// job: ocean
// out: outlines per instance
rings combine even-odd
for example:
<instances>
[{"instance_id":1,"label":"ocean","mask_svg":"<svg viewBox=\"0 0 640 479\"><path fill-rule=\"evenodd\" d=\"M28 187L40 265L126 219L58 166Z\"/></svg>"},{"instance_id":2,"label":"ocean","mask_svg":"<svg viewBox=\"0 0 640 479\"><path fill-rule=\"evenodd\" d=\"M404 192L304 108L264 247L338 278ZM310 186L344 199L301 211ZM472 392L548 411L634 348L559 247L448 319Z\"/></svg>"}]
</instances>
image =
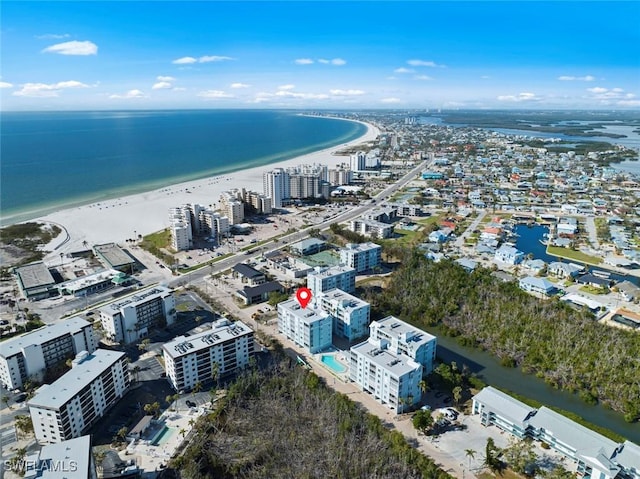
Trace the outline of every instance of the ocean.
<instances>
[{"instance_id":1,"label":"ocean","mask_svg":"<svg viewBox=\"0 0 640 479\"><path fill-rule=\"evenodd\" d=\"M362 136L366 131L366 126L359 123L326 118L303 116L288 111L240 110L190 110L186 111L106 111L84 112L7 112L0 115L0 205L3 224L34 218L55 210L151 190L176 183L273 163L344 143Z\"/></svg>"}]
</instances>

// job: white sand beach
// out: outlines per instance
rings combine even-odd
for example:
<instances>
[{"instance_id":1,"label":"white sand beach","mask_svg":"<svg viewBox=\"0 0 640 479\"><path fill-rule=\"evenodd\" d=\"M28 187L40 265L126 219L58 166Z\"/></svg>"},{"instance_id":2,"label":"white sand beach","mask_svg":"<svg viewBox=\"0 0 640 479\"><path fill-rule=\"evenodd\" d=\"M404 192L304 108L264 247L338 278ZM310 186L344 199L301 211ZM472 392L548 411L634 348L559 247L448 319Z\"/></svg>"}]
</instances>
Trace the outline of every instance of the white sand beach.
<instances>
[{"instance_id":1,"label":"white sand beach","mask_svg":"<svg viewBox=\"0 0 640 479\"><path fill-rule=\"evenodd\" d=\"M55 255L85 249L84 242L90 245L111 242L123 243L127 239L161 230L168 227L168 209L188 203L197 203L207 206L211 205L215 208L221 192L229 189L240 188L263 192L263 173L279 167L289 167L301 164L325 163L331 168L350 159L346 156L335 156L335 152L345 147L375 140L380 132L374 125L366 124L368 128L364 135L353 141L281 162L239 171L226 175L217 176L181 183L147 192L62 210L43 216L32 221L50 222L65 226L69 239L65 241L67 235L63 232L45 248L50 251L64 243L55 251Z\"/></svg>"}]
</instances>

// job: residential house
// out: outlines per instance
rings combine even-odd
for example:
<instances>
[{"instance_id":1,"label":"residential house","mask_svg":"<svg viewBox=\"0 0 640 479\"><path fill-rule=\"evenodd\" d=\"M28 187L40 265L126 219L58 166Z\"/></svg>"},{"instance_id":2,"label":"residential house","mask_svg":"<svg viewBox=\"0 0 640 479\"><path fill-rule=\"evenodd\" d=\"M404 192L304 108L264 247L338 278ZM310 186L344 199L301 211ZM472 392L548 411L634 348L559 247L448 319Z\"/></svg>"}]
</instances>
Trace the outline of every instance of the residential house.
<instances>
[{"instance_id":1,"label":"residential house","mask_svg":"<svg viewBox=\"0 0 640 479\"><path fill-rule=\"evenodd\" d=\"M525 256L523 252L519 250L512 246L506 245L502 245L495 253L494 259L495 261L511 265L516 265L522 262Z\"/></svg>"},{"instance_id":2,"label":"residential house","mask_svg":"<svg viewBox=\"0 0 640 479\"><path fill-rule=\"evenodd\" d=\"M536 293L548 296L554 293L557 288L554 284L547 280L543 278L529 276L524 278L520 279L519 283L519 287L524 290L528 292Z\"/></svg>"}]
</instances>

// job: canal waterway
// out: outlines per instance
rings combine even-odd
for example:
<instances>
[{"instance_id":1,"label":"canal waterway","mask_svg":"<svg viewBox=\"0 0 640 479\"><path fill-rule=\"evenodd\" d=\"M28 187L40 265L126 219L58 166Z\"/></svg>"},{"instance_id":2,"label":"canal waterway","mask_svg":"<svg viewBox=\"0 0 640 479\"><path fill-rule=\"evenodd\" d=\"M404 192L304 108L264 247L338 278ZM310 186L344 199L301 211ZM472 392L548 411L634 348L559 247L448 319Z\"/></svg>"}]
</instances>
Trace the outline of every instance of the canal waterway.
<instances>
[{"instance_id":1,"label":"canal waterway","mask_svg":"<svg viewBox=\"0 0 640 479\"><path fill-rule=\"evenodd\" d=\"M588 405L576 395L553 388L537 377L525 374L518 368L508 368L500 365L497 359L488 353L478 349L462 346L453 338L445 336L440 328L425 328L430 333L438 337L437 355L446 362L456 361L459 368L465 365L482 380L486 383L504 390L508 390L528 398L538 401L547 406L551 406L574 413L592 424L606 428L640 445L640 425L636 423L626 423L621 415L599 404L595 405Z\"/></svg>"},{"instance_id":2,"label":"canal waterway","mask_svg":"<svg viewBox=\"0 0 640 479\"><path fill-rule=\"evenodd\" d=\"M526 225L518 225L513 229L517 235L515 243L516 248L523 252L527 255L531 253L535 259L540 259L548 263L557 261L572 262L580 264L582 263L576 260L570 260L557 257L547 254L546 250L546 246L540 242L544 239L543 235L549 232L548 227L541 225L528 226ZM602 271L610 274L610 278L616 282L629 281L636 285L640 285L640 278L635 276L618 274L606 269L585 265L592 271Z\"/></svg>"}]
</instances>

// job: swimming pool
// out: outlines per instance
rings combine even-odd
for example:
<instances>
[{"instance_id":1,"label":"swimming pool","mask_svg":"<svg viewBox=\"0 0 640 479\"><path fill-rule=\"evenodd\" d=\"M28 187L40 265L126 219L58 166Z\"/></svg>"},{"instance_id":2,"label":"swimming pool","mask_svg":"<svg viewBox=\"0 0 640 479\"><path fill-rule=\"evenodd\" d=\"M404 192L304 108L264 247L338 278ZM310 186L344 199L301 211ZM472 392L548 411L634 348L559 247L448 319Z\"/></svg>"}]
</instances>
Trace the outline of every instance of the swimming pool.
<instances>
[{"instance_id":1,"label":"swimming pool","mask_svg":"<svg viewBox=\"0 0 640 479\"><path fill-rule=\"evenodd\" d=\"M168 441L174 432L174 428L169 428L171 427L164 426L162 430L155 436L151 442L152 445L157 446L162 445Z\"/></svg>"},{"instance_id":2,"label":"swimming pool","mask_svg":"<svg viewBox=\"0 0 640 479\"><path fill-rule=\"evenodd\" d=\"M335 355L321 355L321 362L334 372L338 374L342 374L346 372L347 368L335 358Z\"/></svg>"}]
</instances>

